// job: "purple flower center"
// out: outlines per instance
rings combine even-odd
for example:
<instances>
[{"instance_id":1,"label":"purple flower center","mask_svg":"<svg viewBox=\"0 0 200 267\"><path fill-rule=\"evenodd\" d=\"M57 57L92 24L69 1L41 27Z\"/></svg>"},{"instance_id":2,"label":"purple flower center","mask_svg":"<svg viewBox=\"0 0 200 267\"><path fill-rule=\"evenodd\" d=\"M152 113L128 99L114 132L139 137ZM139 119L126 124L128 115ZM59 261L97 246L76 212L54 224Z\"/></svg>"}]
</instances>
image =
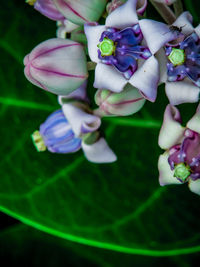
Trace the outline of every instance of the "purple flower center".
<instances>
[{"instance_id":1,"label":"purple flower center","mask_svg":"<svg viewBox=\"0 0 200 267\"><path fill-rule=\"evenodd\" d=\"M200 40L197 34L196 33L192 33L191 35L174 47L170 46L166 46L166 54L169 60L167 64L168 81L178 81L182 80L186 77L188 77L192 82L198 86L200 86Z\"/></svg>"},{"instance_id":2,"label":"purple flower center","mask_svg":"<svg viewBox=\"0 0 200 267\"><path fill-rule=\"evenodd\" d=\"M109 28L103 32L100 39L99 38L100 43L98 45L98 56L104 64L113 65L118 71L122 72L125 78L128 79L132 76L137 69L138 64L137 60L142 59L147 60L151 55L150 50L145 46L140 45L143 39L143 36L138 23L132 27L129 27L125 29L121 30L114 28Z\"/></svg>"},{"instance_id":3,"label":"purple flower center","mask_svg":"<svg viewBox=\"0 0 200 267\"><path fill-rule=\"evenodd\" d=\"M172 171L173 169L174 171L174 175L178 180L182 182L186 182L190 177L193 181L200 178L200 135L196 132L193 131L189 129L186 129L184 133L184 137L183 141L179 144L174 146L170 149L170 156L168 157L168 161Z\"/></svg>"}]
</instances>

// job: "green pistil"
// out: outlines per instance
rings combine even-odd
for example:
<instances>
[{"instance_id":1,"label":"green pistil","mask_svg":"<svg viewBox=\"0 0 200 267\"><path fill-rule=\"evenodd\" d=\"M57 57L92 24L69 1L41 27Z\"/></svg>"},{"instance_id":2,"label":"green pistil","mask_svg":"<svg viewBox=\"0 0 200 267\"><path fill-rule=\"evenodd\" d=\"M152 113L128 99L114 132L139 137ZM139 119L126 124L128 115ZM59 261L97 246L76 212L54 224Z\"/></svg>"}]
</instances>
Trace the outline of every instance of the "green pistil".
<instances>
[{"instance_id":1,"label":"green pistil","mask_svg":"<svg viewBox=\"0 0 200 267\"><path fill-rule=\"evenodd\" d=\"M168 58L170 61L174 66L181 65L184 63L185 59L185 53L183 49L180 49L172 48L172 50L169 56L168 57Z\"/></svg>"},{"instance_id":2,"label":"green pistil","mask_svg":"<svg viewBox=\"0 0 200 267\"><path fill-rule=\"evenodd\" d=\"M32 142L33 140L34 145L39 153L40 152L41 152L46 150L46 147L44 143L43 139L39 131L35 131L31 136L32 138Z\"/></svg>"},{"instance_id":3,"label":"green pistil","mask_svg":"<svg viewBox=\"0 0 200 267\"><path fill-rule=\"evenodd\" d=\"M180 163L176 165L175 168L174 177L175 177L183 181L184 183L188 177L189 177L191 173L190 168L189 166L184 164L185 163Z\"/></svg>"},{"instance_id":4,"label":"green pistil","mask_svg":"<svg viewBox=\"0 0 200 267\"><path fill-rule=\"evenodd\" d=\"M109 56L113 54L116 48L114 42L110 39L108 38L104 38L102 42L97 45L97 46L100 50L101 54L101 56Z\"/></svg>"}]
</instances>

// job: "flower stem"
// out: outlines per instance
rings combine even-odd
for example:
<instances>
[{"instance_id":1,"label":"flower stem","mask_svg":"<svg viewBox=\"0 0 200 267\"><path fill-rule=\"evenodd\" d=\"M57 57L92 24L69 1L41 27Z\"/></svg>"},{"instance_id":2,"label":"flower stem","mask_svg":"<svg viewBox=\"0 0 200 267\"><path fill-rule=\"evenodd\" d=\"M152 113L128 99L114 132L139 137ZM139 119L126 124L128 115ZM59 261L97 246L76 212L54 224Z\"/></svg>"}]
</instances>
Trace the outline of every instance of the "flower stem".
<instances>
[{"instance_id":1,"label":"flower stem","mask_svg":"<svg viewBox=\"0 0 200 267\"><path fill-rule=\"evenodd\" d=\"M182 1L180 0L176 0L173 5L175 13L176 18L177 17L183 12L183 8Z\"/></svg>"},{"instance_id":2,"label":"flower stem","mask_svg":"<svg viewBox=\"0 0 200 267\"><path fill-rule=\"evenodd\" d=\"M87 67L88 71L94 70L97 64L95 62L89 61L87 63Z\"/></svg>"},{"instance_id":3,"label":"flower stem","mask_svg":"<svg viewBox=\"0 0 200 267\"><path fill-rule=\"evenodd\" d=\"M154 0L150 0L151 3L161 16L165 21L167 23L170 25L176 20L176 17L173 11L166 5L162 3L155 2Z\"/></svg>"}]
</instances>

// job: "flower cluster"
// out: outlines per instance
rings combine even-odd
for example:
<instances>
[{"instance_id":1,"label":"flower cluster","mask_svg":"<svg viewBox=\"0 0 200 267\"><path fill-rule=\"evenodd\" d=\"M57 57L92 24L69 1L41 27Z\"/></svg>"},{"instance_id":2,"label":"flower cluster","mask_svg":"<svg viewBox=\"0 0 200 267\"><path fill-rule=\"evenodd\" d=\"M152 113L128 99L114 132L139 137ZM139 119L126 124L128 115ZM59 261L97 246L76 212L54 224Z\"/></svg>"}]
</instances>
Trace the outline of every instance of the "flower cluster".
<instances>
[{"instance_id":1,"label":"flower cluster","mask_svg":"<svg viewBox=\"0 0 200 267\"><path fill-rule=\"evenodd\" d=\"M108 145L100 128L102 118L106 116L127 116L138 112L143 106L146 100L152 102L156 101L158 85L164 83L167 96L170 102L165 111L163 124L159 136L159 146L167 151L160 156L158 166L160 174L159 180L161 185L170 184L179 184L188 182L190 190L200 195L200 106L186 127L181 126L181 120L179 110L173 105L198 102L200 90L200 26L194 28L192 24L192 17L189 12L184 12L174 20L172 25L148 19L144 16L147 5L147 0L113 0L108 3L104 0L81 0L77 1L67 0L27 0L35 9L48 18L57 22L57 37L43 42L37 46L24 58L25 72L26 78L35 85L58 96L59 109L53 112L32 136L33 142L39 152L47 150L54 153L73 153L82 148L85 156L89 161L97 163L106 163L116 161L116 156ZM94 80L93 87L97 89L94 98L98 107L92 110L87 93L88 74L90 70L94 70ZM167 5L173 4L176 0L171 1L155 0L155 5L165 6L164 10L172 16L174 12ZM104 25L97 23L101 16L106 21ZM87 56L91 61L87 62Z\"/></svg>"}]
</instances>

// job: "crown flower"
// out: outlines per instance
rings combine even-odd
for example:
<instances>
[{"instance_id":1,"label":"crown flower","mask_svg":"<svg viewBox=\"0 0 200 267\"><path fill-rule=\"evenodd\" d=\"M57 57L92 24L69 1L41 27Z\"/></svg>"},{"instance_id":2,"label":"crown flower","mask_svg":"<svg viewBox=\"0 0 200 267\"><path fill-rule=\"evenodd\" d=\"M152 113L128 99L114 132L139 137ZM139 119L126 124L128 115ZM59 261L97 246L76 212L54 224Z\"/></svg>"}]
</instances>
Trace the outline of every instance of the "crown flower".
<instances>
[{"instance_id":1,"label":"crown flower","mask_svg":"<svg viewBox=\"0 0 200 267\"><path fill-rule=\"evenodd\" d=\"M87 72L86 58L83 47L81 44L67 39L55 38L43 42L34 48L24 59L25 70L24 70L26 78L35 85L43 89L51 92L58 95L65 95L70 93L77 88L86 80L88 75Z\"/></svg>"},{"instance_id":2,"label":"crown flower","mask_svg":"<svg viewBox=\"0 0 200 267\"><path fill-rule=\"evenodd\" d=\"M170 31L167 26L163 23L147 19L138 20L137 12L137 8L142 8L137 4L144 3L144 1L128 0L126 3L120 6L110 13L106 19L105 25L92 26L88 24L85 25L85 32L88 42L88 49L89 55L92 61L97 63L95 74L94 88L103 88L117 93L121 92L128 82L134 87L138 89L145 98L153 102L155 101L157 93L157 89L159 78L159 67L158 62L154 55L164 44L174 39L174 33Z\"/></svg>"},{"instance_id":3,"label":"crown flower","mask_svg":"<svg viewBox=\"0 0 200 267\"><path fill-rule=\"evenodd\" d=\"M200 105L199 105L195 114L187 123L186 127L181 126L181 119L180 114L177 108L171 105L168 105L165 111L163 124L159 136L159 144L162 149L166 149L165 153L159 157L158 166L160 175L159 177L159 181L161 185L173 184L180 184L188 182L189 188L191 191L199 195L200 195Z\"/></svg>"},{"instance_id":4,"label":"crown flower","mask_svg":"<svg viewBox=\"0 0 200 267\"><path fill-rule=\"evenodd\" d=\"M160 63L161 71L161 76L160 83L164 82L165 84L166 95L168 96L169 100L172 105L177 105L183 103L193 103L199 101L200 85L200 25L195 28L192 25L192 17L189 12L183 12L177 19L172 26L175 27L174 30L177 34L177 43L168 43L165 47L165 52L162 48L158 54L158 58Z\"/></svg>"}]
</instances>

